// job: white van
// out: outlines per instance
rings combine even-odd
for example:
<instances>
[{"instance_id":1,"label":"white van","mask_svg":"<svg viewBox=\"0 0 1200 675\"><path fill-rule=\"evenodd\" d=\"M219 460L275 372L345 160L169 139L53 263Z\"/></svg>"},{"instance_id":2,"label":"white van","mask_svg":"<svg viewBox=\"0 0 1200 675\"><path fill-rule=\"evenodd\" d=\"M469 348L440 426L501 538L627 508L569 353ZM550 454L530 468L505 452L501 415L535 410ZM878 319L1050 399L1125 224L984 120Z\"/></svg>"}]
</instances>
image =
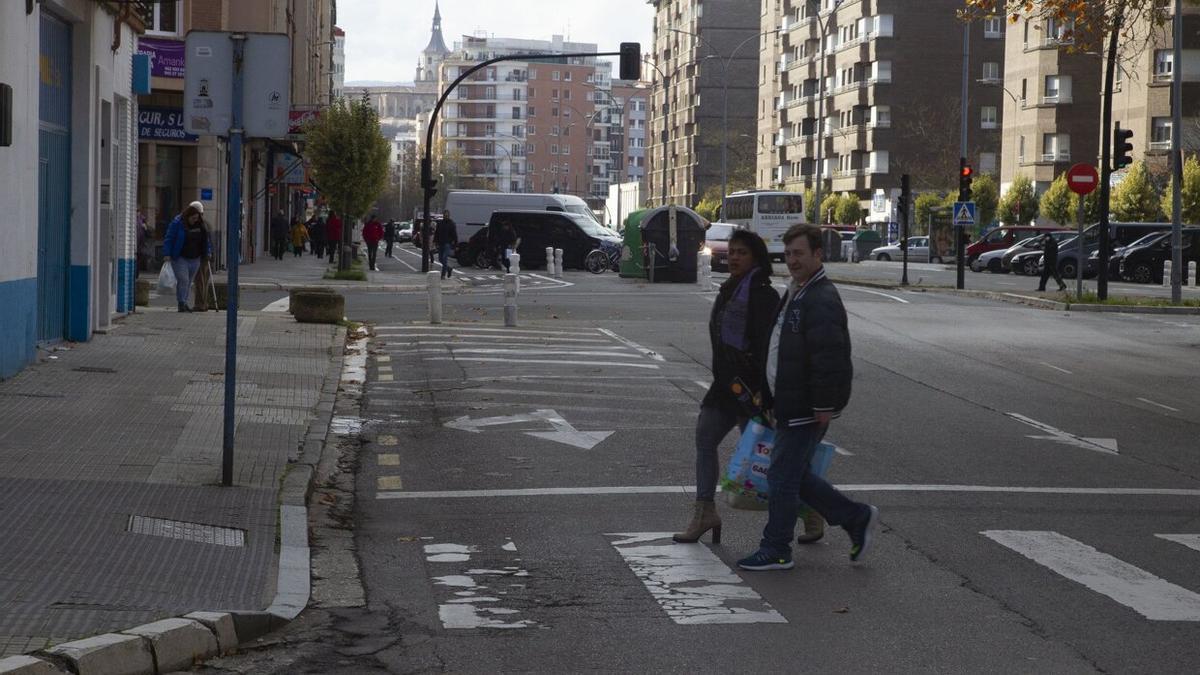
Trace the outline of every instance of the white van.
<instances>
[{"instance_id":1,"label":"white van","mask_svg":"<svg viewBox=\"0 0 1200 675\"><path fill-rule=\"evenodd\" d=\"M584 200L576 196L560 194L509 193L481 190L453 190L448 193L445 209L457 225L459 242L465 242L488 222L493 211L532 210L540 210L577 213L595 221L595 216Z\"/></svg>"}]
</instances>

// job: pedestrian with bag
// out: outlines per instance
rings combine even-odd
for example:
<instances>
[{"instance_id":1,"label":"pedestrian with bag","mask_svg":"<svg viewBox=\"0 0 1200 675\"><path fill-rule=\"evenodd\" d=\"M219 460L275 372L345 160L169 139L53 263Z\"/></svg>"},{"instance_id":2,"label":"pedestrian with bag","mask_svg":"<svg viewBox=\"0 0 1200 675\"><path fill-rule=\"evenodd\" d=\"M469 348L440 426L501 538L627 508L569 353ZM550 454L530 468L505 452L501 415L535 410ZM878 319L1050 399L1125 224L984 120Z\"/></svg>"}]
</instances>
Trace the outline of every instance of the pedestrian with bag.
<instances>
[{"instance_id":1,"label":"pedestrian with bag","mask_svg":"<svg viewBox=\"0 0 1200 675\"><path fill-rule=\"evenodd\" d=\"M384 257L389 259L392 257L393 245L397 236L397 225L394 219L389 219L384 228L384 238L386 245L384 253Z\"/></svg>"},{"instance_id":2,"label":"pedestrian with bag","mask_svg":"<svg viewBox=\"0 0 1200 675\"><path fill-rule=\"evenodd\" d=\"M859 561L870 548L878 518L877 507L851 500L811 470L813 455L833 419L838 417L850 398L853 372L847 316L836 287L826 276L823 264L821 228L811 224L793 225L783 236L785 261L792 278L773 324L766 359L765 379L776 427L768 477L768 519L757 551L738 561L739 568L756 571L793 568L791 545L798 513L798 500L803 500L830 524L843 526L851 539L850 560Z\"/></svg>"},{"instance_id":3,"label":"pedestrian with bag","mask_svg":"<svg viewBox=\"0 0 1200 675\"><path fill-rule=\"evenodd\" d=\"M290 227L282 207L270 218L269 227L270 253L275 259L279 260L283 259L290 232Z\"/></svg>"},{"instance_id":4,"label":"pedestrian with bag","mask_svg":"<svg viewBox=\"0 0 1200 675\"><path fill-rule=\"evenodd\" d=\"M1058 267L1058 241L1048 233L1043 236L1043 269L1040 278L1040 282L1037 291L1045 291L1046 283L1051 275L1058 284L1060 292L1064 292L1067 288L1061 277Z\"/></svg>"},{"instance_id":5,"label":"pedestrian with bag","mask_svg":"<svg viewBox=\"0 0 1200 675\"><path fill-rule=\"evenodd\" d=\"M730 277L720 287L709 321L713 381L701 403L695 430L696 458L696 493L693 517L684 531L673 535L674 542L695 543L705 532L712 531L712 543L720 543L721 521L716 509L715 498L719 469L718 446L734 427L745 428L748 419L760 412L743 403L734 393L734 386L746 386L761 401L768 343L779 295L771 284L772 266L766 244L758 234L747 230L736 230L728 241L728 264Z\"/></svg>"},{"instance_id":6,"label":"pedestrian with bag","mask_svg":"<svg viewBox=\"0 0 1200 675\"><path fill-rule=\"evenodd\" d=\"M325 241L328 254L329 263L334 263L340 249L341 243L343 226L342 221L335 212L330 211L326 224L325 232L326 236Z\"/></svg>"},{"instance_id":7,"label":"pedestrian with bag","mask_svg":"<svg viewBox=\"0 0 1200 675\"><path fill-rule=\"evenodd\" d=\"M372 214L371 218L364 227L362 233L363 239L366 244L368 253L368 269L372 271L379 271L376 261L379 243L383 238L385 233L383 227L379 221L376 214Z\"/></svg>"},{"instance_id":8,"label":"pedestrian with bag","mask_svg":"<svg viewBox=\"0 0 1200 675\"><path fill-rule=\"evenodd\" d=\"M309 240L309 235L306 225L298 218L294 223L291 229L291 240L294 257L300 257L303 255L305 242Z\"/></svg>"},{"instance_id":9,"label":"pedestrian with bag","mask_svg":"<svg viewBox=\"0 0 1200 675\"><path fill-rule=\"evenodd\" d=\"M456 222L451 219L449 210L443 212L441 220L437 223L434 235L434 243L437 248L439 259L442 269L441 274L442 278L451 278L452 270L449 260L453 254L458 242Z\"/></svg>"},{"instance_id":10,"label":"pedestrian with bag","mask_svg":"<svg viewBox=\"0 0 1200 675\"><path fill-rule=\"evenodd\" d=\"M176 280L177 308L179 312L191 312L188 303L191 286L204 257L211 257L212 251L210 235L202 217L204 208L201 202L193 201L168 224L163 246L164 264L170 264Z\"/></svg>"}]
</instances>

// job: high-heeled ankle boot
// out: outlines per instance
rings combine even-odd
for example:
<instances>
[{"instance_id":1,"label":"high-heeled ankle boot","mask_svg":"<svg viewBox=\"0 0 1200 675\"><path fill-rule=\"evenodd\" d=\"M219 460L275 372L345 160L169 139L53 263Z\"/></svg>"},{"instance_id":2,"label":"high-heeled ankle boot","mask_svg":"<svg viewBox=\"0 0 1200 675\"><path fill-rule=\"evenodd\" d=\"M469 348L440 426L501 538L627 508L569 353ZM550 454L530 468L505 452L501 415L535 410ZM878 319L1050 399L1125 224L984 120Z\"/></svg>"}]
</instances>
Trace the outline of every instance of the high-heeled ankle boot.
<instances>
[{"instance_id":1,"label":"high-heeled ankle boot","mask_svg":"<svg viewBox=\"0 0 1200 675\"><path fill-rule=\"evenodd\" d=\"M797 537L797 543L803 544L816 542L823 537L825 528L825 522L822 516L809 506L802 511L801 515L804 525L804 533Z\"/></svg>"},{"instance_id":2,"label":"high-heeled ankle boot","mask_svg":"<svg viewBox=\"0 0 1200 675\"><path fill-rule=\"evenodd\" d=\"M673 534L673 541L681 543L696 543L704 533L710 530L712 531L712 543L719 544L721 536L721 520L716 510L714 501L699 501L695 503L693 516L684 532Z\"/></svg>"}]
</instances>

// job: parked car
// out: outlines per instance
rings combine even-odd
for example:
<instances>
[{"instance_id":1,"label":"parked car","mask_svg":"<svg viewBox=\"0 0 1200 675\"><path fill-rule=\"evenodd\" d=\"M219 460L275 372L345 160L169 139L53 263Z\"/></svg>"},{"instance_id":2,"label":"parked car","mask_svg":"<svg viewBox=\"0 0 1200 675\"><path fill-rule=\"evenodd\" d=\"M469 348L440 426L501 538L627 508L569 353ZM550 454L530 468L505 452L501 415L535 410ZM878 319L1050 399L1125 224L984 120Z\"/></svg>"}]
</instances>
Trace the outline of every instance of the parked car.
<instances>
[{"instance_id":1,"label":"parked car","mask_svg":"<svg viewBox=\"0 0 1200 675\"><path fill-rule=\"evenodd\" d=\"M1051 231L1059 231L1065 229L1057 226L1001 226L988 231L977 241L969 244L966 248L967 263L970 264L977 257L989 251L1009 248L1019 241Z\"/></svg>"},{"instance_id":2,"label":"parked car","mask_svg":"<svg viewBox=\"0 0 1200 675\"><path fill-rule=\"evenodd\" d=\"M908 238L908 261L913 262L929 262L929 238L924 236L914 236ZM903 259L903 253L899 243L874 248L870 253L869 258L873 260L886 261Z\"/></svg>"},{"instance_id":3,"label":"parked car","mask_svg":"<svg viewBox=\"0 0 1200 675\"><path fill-rule=\"evenodd\" d=\"M1128 245L1115 248L1110 256L1108 278L1115 280L1122 278L1121 265L1125 254L1128 250L1156 242L1165 237L1169 237L1170 232L1161 231L1148 234ZM1094 250L1089 256L1085 269L1092 270L1098 270L1099 262L1099 250Z\"/></svg>"},{"instance_id":4,"label":"parked car","mask_svg":"<svg viewBox=\"0 0 1200 675\"><path fill-rule=\"evenodd\" d=\"M728 242L733 233L737 230L738 226L729 223L713 222L705 232L705 245L711 255L711 270L716 271L728 271Z\"/></svg>"},{"instance_id":5,"label":"parked car","mask_svg":"<svg viewBox=\"0 0 1200 675\"><path fill-rule=\"evenodd\" d=\"M396 242L408 242L413 240L413 223L410 221L404 221L397 224L396 235Z\"/></svg>"},{"instance_id":6,"label":"parked car","mask_svg":"<svg viewBox=\"0 0 1200 675\"><path fill-rule=\"evenodd\" d=\"M517 252L521 257L521 268L543 268L547 263L545 251L547 247L563 249L563 267L583 269L586 255L605 244L622 244L622 239L614 230L604 227L588 216L569 212L555 212L539 210L509 210L493 212L486 227L480 228L458 251L457 259L461 265L491 266L497 253L492 242L502 226L511 223L518 241Z\"/></svg>"},{"instance_id":7,"label":"parked car","mask_svg":"<svg viewBox=\"0 0 1200 675\"><path fill-rule=\"evenodd\" d=\"M1044 244L1044 236L1052 236L1061 243L1075 236L1074 232L1067 230L1058 230L1027 238L1022 240L1010 247L986 252L974 260L971 266L972 271L981 271L985 269L994 273L1007 273L1011 271L1011 262L1017 255L1033 251L1041 251Z\"/></svg>"},{"instance_id":8,"label":"parked car","mask_svg":"<svg viewBox=\"0 0 1200 675\"><path fill-rule=\"evenodd\" d=\"M1161 237L1140 245L1128 247L1123 253L1119 268L1121 278L1140 283L1164 283L1164 262L1172 256L1172 238L1170 232L1163 232ZM1200 262L1200 228L1187 228L1182 231L1181 245L1182 249L1182 262L1181 279L1187 283L1188 262Z\"/></svg>"}]
</instances>

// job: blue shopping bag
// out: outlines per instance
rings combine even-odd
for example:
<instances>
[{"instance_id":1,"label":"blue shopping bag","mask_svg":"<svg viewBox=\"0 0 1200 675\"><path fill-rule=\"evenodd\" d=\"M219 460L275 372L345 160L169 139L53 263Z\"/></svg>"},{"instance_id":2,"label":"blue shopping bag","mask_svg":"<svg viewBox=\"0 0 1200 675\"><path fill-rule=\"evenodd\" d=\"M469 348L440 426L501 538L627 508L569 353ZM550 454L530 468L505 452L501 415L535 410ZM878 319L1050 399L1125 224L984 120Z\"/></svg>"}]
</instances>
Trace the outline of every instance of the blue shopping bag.
<instances>
[{"instance_id":1,"label":"blue shopping bag","mask_svg":"<svg viewBox=\"0 0 1200 675\"><path fill-rule=\"evenodd\" d=\"M750 419L732 456L725 475L721 482L721 489L729 505L735 508L754 510L766 510L769 494L767 477L775 438L775 431L757 419ZM811 462L811 470L815 475L824 477L832 460L834 445L821 441L815 450Z\"/></svg>"}]
</instances>

